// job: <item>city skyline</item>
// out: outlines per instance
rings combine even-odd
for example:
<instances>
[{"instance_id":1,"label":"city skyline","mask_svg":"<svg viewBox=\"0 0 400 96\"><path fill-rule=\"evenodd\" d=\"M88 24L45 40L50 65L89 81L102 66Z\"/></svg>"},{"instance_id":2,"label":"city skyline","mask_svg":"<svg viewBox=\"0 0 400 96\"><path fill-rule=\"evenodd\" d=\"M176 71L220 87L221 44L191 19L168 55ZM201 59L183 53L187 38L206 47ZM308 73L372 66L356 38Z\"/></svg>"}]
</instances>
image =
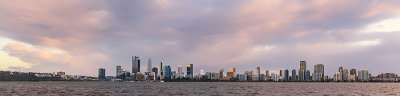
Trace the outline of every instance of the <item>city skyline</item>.
<instances>
[{"instance_id":1,"label":"city skyline","mask_svg":"<svg viewBox=\"0 0 400 96\"><path fill-rule=\"evenodd\" d=\"M308 72L312 75L316 64L324 64L324 74L330 76L336 73L341 65L348 70L355 69L367 69L373 76L386 72L399 73L400 53L400 13L399 8L400 1L350 1L346 0L324 1L306 1L302 0L288 1L283 0L265 1L261 0L231 1L170 1L166 0L124 1L89 0L85 1L73 0L58 1L48 0L29 1L17 0L5 0L0 2L0 70L7 71L42 72L49 73L63 71L67 74L72 74L90 76L97 76L98 68L106 68L105 74L112 76L118 72L116 66L120 66L128 72L132 72L134 61L131 56L140 56L140 62L135 70L142 72L154 67L159 67L161 58L164 58L163 65L169 65L172 70L177 70L178 66L182 64L184 72L187 64L193 64L194 68L193 73L198 74L201 70L209 72L218 72L222 69L236 68L236 73L243 73L247 71L256 71L256 67L260 67L260 73L265 73L265 69L272 73L287 69L287 73L291 74L294 68L299 74L299 61L307 61L304 72ZM147 66L151 60L152 67Z\"/></svg>"}]
</instances>

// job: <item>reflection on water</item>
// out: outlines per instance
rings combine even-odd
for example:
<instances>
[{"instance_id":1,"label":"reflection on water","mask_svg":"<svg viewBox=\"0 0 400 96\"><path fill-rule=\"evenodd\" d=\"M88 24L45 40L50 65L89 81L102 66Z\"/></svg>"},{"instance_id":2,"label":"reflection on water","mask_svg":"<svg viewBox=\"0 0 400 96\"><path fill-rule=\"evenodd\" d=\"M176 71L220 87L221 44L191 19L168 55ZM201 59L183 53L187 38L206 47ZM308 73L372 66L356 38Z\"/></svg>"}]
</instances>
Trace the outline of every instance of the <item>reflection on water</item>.
<instances>
[{"instance_id":1,"label":"reflection on water","mask_svg":"<svg viewBox=\"0 0 400 96\"><path fill-rule=\"evenodd\" d=\"M400 95L400 83L297 83L251 82L167 82L163 83L157 82L0 82L0 96L17 95L39 96L48 95L94 95L98 96L105 95L139 95L207 95L225 95L229 96L236 95L248 95L252 96L257 95L332 95L396 95Z\"/></svg>"}]
</instances>

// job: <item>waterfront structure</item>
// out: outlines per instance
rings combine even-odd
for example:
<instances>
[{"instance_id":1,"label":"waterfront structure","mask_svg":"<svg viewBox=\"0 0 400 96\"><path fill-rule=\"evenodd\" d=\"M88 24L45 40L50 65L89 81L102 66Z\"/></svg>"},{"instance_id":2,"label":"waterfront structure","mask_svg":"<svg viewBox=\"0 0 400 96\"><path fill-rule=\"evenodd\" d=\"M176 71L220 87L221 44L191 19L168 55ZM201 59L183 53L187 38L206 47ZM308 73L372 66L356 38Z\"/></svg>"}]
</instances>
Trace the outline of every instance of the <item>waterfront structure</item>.
<instances>
[{"instance_id":1,"label":"waterfront structure","mask_svg":"<svg viewBox=\"0 0 400 96\"><path fill-rule=\"evenodd\" d=\"M267 79L264 79L268 81L270 79L270 75L269 70L266 70L265 74L265 78Z\"/></svg>"},{"instance_id":2,"label":"waterfront structure","mask_svg":"<svg viewBox=\"0 0 400 96\"><path fill-rule=\"evenodd\" d=\"M357 81L356 80L356 75L348 75L348 79L347 77L348 81L353 82Z\"/></svg>"},{"instance_id":3,"label":"waterfront structure","mask_svg":"<svg viewBox=\"0 0 400 96\"><path fill-rule=\"evenodd\" d=\"M287 81L285 82L289 81L289 73L288 69L285 69L284 72L284 81Z\"/></svg>"},{"instance_id":4,"label":"waterfront structure","mask_svg":"<svg viewBox=\"0 0 400 96\"><path fill-rule=\"evenodd\" d=\"M66 74L64 73L66 72L61 71L57 72L58 77L59 76L62 76Z\"/></svg>"},{"instance_id":5,"label":"waterfront structure","mask_svg":"<svg viewBox=\"0 0 400 96\"><path fill-rule=\"evenodd\" d=\"M304 70L300 69L299 72L299 80L297 81L305 81L305 77L303 76L305 76L304 72L305 74Z\"/></svg>"},{"instance_id":6,"label":"waterfront structure","mask_svg":"<svg viewBox=\"0 0 400 96\"><path fill-rule=\"evenodd\" d=\"M148 67L147 69L149 69L146 71L151 72L152 70L152 61L150 57L149 56L148 64L147 68Z\"/></svg>"},{"instance_id":7,"label":"waterfront structure","mask_svg":"<svg viewBox=\"0 0 400 96\"><path fill-rule=\"evenodd\" d=\"M304 75L305 81L310 81L310 76L311 78L310 74L311 74L309 70L308 69L305 73L305 77Z\"/></svg>"},{"instance_id":8,"label":"waterfront structure","mask_svg":"<svg viewBox=\"0 0 400 96\"><path fill-rule=\"evenodd\" d=\"M358 81L363 82L368 82L369 80L369 74L368 70L359 70L358 73Z\"/></svg>"},{"instance_id":9,"label":"waterfront structure","mask_svg":"<svg viewBox=\"0 0 400 96\"><path fill-rule=\"evenodd\" d=\"M350 75L357 75L357 73L356 69L351 69L350 71Z\"/></svg>"},{"instance_id":10,"label":"waterfront structure","mask_svg":"<svg viewBox=\"0 0 400 96\"><path fill-rule=\"evenodd\" d=\"M100 68L98 71L98 78L99 80L103 80L106 79L105 73L105 69L104 68Z\"/></svg>"},{"instance_id":11,"label":"waterfront structure","mask_svg":"<svg viewBox=\"0 0 400 96\"><path fill-rule=\"evenodd\" d=\"M273 81L278 82L279 80L279 75L274 73L271 73L271 77Z\"/></svg>"},{"instance_id":12,"label":"waterfront structure","mask_svg":"<svg viewBox=\"0 0 400 96\"><path fill-rule=\"evenodd\" d=\"M119 73L120 75L122 71L122 67L120 66L116 66L116 77L118 77Z\"/></svg>"},{"instance_id":13,"label":"waterfront structure","mask_svg":"<svg viewBox=\"0 0 400 96\"><path fill-rule=\"evenodd\" d=\"M237 77L238 81L247 81L247 75L245 74L237 74Z\"/></svg>"},{"instance_id":14,"label":"waterfront structure","mask_svg":"<svg viewBox=\"0 0 400 96\"><path fill-rule=\"evenodd\" d=\"M336 72L333 76L334 79L332 80L336 82L341 82L342 80L342 73L340 72Z\"/></svg>"},{"instance_id":15,"label":"waterfront structure","mask_svg":"<svg viewBox=\"0 0 400 96\"><path fill-rule=\"evenodd\" d=\"M187 64L187 72L186 76L191 79L193 79L193 64Z\"/></svg>"},{"instance_id":16,"label":"waterfront structure","mask_svg":"<svg viewBox=\"0 0 400 96\"><path fill-rule=\"evenodd\" d=\"M314 66L314 72L312 76L313 79L311 80L316 81L322 81L324 74L324 65L322 64L318 64Z\"/></svg>"},{"instance_id":17,"label":"waterfront structure","mask_svg":"<svg viewBox=\"0 0 400 96\"><path fill-rule=\"evenodd\" d=\"M338 72L339 72L341 77L340 80L343 81L344 81L344 75L343 77L344 71L342 66L340 66L338 70Z\"/></svg>"},{"instance_id":18,"label":"waterfront structure","mask_svg":"<svg viewBox=\"0 0 400 96\"><path fill-rule=\"evenodd\" d=\"M294 68L292 71L292 75L291 79L294 83L295 82L297 81L296 76L296 70Z\"/></svg>"},{"instance_id":19,"label":"waterfront structure","mask_svg":"<svg viewBox=\"0 0 400 96\"><path fill-rule=\"evenodd\" d=\"M246 71L245 73L247 77L248 82L249 81L252 81L253 79L254 72L252 71Z\"/></svg>"},{"instance_id":20,"label":"waterfront structure","mask_svg":"<svg viewBox=\"0 0 400 96\"><path fill-rule=\"evenodd\" d=\"M349 71L346 67L344 70L343 68L343 75L342 73L343 79L342 77L343 81L350 81L348 79Z\"/></svg>"},{"instance_id":21,"label":"waterfront structure","mask_svg":"<svg viewBox=\"0 0 400 96\"><path fill-rule=\"evenodd\" d=\"M160 74L160 79L161 81L164 77L164 60L165 59L161 58L160 67L159 66Z\"/></svg>"},{"instance_id":22,"label":"waterfront structure","mask_svg":"<svg viewBox=\"0 0 400 96\"><path fill-rule=\"evenodd\" d=\"M221 81L224 77L224 69L221 69L219 72L219 78Z\"/></svg>"},{"instance_id":23,"label":"waterfront structure","mask_svg":"<svg viewBox=\"0 0 400 96\"><path fill-rule=\"evenodd\" d=\"M153 67L152 70L153 73L154 71L154 75L157 77L158 72L158 68L157 67Z\"/></svg>"},{"instance_id":24,"label":"waterfront structure","mask_svg":"<svg viewBox=\"0 0 400 96\"><path fill-rule=\"evenodd\" d=\"M393 82L398 81L397 77L398 79L398 75L394 73L382 73L380 74L376 77L380 80L377 81L389 82Z\"/></svg>"},{"instance_id":25,"label":"waterfront structure","mask_svg":"<svg viewBox=\"0 0 400 96\"><path fill-rule=\"evenodd\" d=\"M168 64L166 67L165 65L165 74L164 79L172 79L171 76L172 75L171 68Z\"/></svg>"},{"instance_id":26,"label":"waterfront structure","mask_svg":"<svg viewBox=\"0 0 400 96\"><path fill-rule=\"evenodd\" d=\"M255 68L257 69L257 77L258 81L262 81L260 74L260 67Z\"/></svg>"},{"instance_id":27,"label":"waterfront structure","mask_svg":"<svg viewBox=\"0 0 400 96\"><path fill-rule=\"evenodd\" d=\"M132 56L132 73L136 73L140 72L140 60L139 56Z\"/></svg>"},{"instance_id":28,"label":"waterfront structure","mask_svg":"<svg viewBox=\"0 0 400 96\"><path fill-rule=\"evenodd\" d=\"M178 67L178 71L177 76L178 78L182 78L183 76L182 65L179 65Z\"/></svg>"}]
</instances>

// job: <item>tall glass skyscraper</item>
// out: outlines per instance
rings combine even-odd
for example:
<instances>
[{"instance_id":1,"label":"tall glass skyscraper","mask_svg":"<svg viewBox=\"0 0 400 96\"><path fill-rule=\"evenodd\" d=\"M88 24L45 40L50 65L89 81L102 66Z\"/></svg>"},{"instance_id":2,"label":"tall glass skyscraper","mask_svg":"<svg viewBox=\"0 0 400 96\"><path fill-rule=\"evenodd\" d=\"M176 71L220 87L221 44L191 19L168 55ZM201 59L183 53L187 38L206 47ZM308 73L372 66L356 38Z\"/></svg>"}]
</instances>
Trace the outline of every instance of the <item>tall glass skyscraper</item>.
<instances>
[{"instance_id":1,"label":"tall glass skyscraper","mask_svg":"<svg viewBox=\"0 0 400 96\"><path fill-rule=\"evenodd\" d=\"M104 68L100 68L99 71L98 75L98 79L102 80L106 79L105 74L105 69Z\"/></svg>"},{"instance_id":2,"label":"tall glass skyscraper","mask_svg":"<svg viewBox=\"0 0 400 96\"><path fill-rule=\"evenodd\" d=\"M193 79L193 64L187 64L187 75L185 75L191 79Z\"/></svg>"},{"instance_id":3,"label":"tall glass skyscraper","mask_svg":"<svg viewBox=\"0 0 400 96\"><path fill-rule=\"evenodd\" d=\"M284 72L284 81L289 81L289 73L288 69L285 69Z\"/></svg>"},{"instance_id":4,"label":"tall glass skyscraper","mask_svg":"<svg viewBox=\"0 0 400 96\"><path fill-rule=\"evenodd\" d=\"M165 65L165 75L164 79L171 79L171 68L168 64L166 67Z\"/></svg>"},{"instance_id":5,"label":"tall glass skyscraper","mask_svg":"<svg viewBox=\"0 0 400 96\"><path fill-rule=\"evenodd\" d=\"M294 68L292 71L292 75L291 79L294 83L296 80L296 70Z\"/></svg>"},{"instance_id":6,"label":"tall glass skyscraper","mask_svg":"<svg viewBox=\"0 0 400 96\"><path fill-rule=\"evenodd\" d=\"M140 72L140 58L137 56L132 56L132 73L136 73Z\"/></svg>"}]
</instances>

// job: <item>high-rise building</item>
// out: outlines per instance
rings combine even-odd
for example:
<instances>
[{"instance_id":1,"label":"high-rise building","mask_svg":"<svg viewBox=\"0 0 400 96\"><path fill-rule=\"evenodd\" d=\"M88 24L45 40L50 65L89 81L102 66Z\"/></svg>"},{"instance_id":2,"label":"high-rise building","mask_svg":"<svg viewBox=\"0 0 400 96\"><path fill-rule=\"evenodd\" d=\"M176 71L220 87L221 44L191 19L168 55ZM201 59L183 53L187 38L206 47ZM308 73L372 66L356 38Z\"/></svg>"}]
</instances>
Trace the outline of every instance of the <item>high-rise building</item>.
<instances>
[{"instance_id":1,"label":"high-rise building","mask_svg":"<svg viewBox=\"0 0 400 96\"><path fill-rule=\"evenodd\" d=\"M118 77L118 74L121 74L122 70L121 66L116 66L116 77Z\"/></svg>"},{"instance_id":2,"label":"high-rise building","mask_svg":"<svg viewBox=\"0 0 400 96\"><path fill-rule=\"evenodd\" d=\"M99 71L98 75L98 79L102 80L106 79L105 73L105 69L104 68L100 68Z\"/></svg>"},{"instance_id":3,"label":"high-rise building","mask_svg":"<svg viewBox=\"0 0 400 96\"><path fill-rule=\"evenodd\" d=\"M57 72L58 77L59 76L62 76L66 74L64 73L66 72L61 71Z\"/></svg>"},{"instance_id":4,"label":"high-rise building","mask_svg":"<svg viewBox=\"0 0 400 96\"><path fill-rule=\"evenodd\" d=\"M223 79L224 77L224 69L221 69L219 72L219 79Z\"/></svg>"},{"instance_id":5,"label":"high-rise building","mask_svg":"<svg viewBox=\"0 0 400 96\"><path fill-rule=\"evenodd\" d=\"M300 70L307 70L306 67L306 61L300 61Z\"/></svg>"},{"instance_id":6,"label":"high-rise building","mask_svg":"<svg viewBox=\"0 0 400 96\"><path fill-rule=\"evenodd\" d=\"M234 68L230 68L230 70L228 71L232 72L236 72L236 69Z\"/></svg>"},{"instance_id":7,"label":"high-rise building","mask_svg":"<svg viewBox=\"0 0 400 96\"><path fill-rule=\"evenodd\" d=\"M158 72L158 68L157 67L153 67L152 70L153 73L154 71L154 75L157 77Z\"/></svg>"},{"instance_id":8,"label":"high-rise building","mask_svg":"<svg viewBox=\"0 0 400 96\"><path fill-rule=\"evenodd\" d=\"M183 65L179 65L178 68L178 74L177 72L178 78L182 78L183 77L182 66Z\"/></svg>"},{"instance_id":9,"label":"high-rise building","mask_svg":"<svg viewBox=\"0 0 400 96\"><path fill-rule=\"evenodd\" d=\"M318 64L314 66L314 72L312 76L312 80L315 81L322 81L324 74L324 65L322 64Z\"/></svg>"},{"instance_id":10,"label":"high-rise building","mask_svg":"<svg viewBox=\"0 0 400 96\"><path fill-rule=\"evenodd\" d=\"M171 74L171 68L168 64L166 67L165 65L165 74L164 79L172 79L171 76L172 72Z\"/></svg>"},{"instance_id":11,"label":"high-rise building","mask_svg":"<svg viewBox=\"0 0 400 96\"><path fill-rule=\"evenodd\" d=\"M334 80L332 81L340 82L338 81L342 81L342 73L340 72L336 72L333 77L334 77Z\"/></svg>"},{"instance_id":12,"label":"high-rise building","mask_svg":"<svg viewBox=\"0 0 400 96\"><path fill-rule=\"evenodd\" d=\"M132 73L136 73L140 72L140 58L137 56L132 56Z\"/></svg>"},{"instance_id":13,"label":"high-rise building","mask_svg":"<svg viewBox=\"0 0 400 96\"><path fill-rule=\"evenodd\" d=\"M245 73L247 76L247 80L252 81L253 80L254 72L252 71L246 71Z\"/></svg>"},{"instance_id":14,"label":"high-rise building","mask_svg":"<svg viewBox=\"0 0 400 96\"><path fill-rule=\"evenodd\" d=\"M338 72L339 70L340 76L343 76L339 79L342 81L344 81L344 75L343 77L344 71L342 65L340 68L339 66Z\"/></svg>"},{"instance_id":15,"label":"high-rise building","mask_svg":"<svg viewBox=\"0 0 400 96\"><path fill-rule=\"evenodd\" d=\"M255 68L257 69L257 77L258 81L262 81L260 74L260 67Z\"/></svg>"},{"instance_id":16,"label":"high-rise building","mask_svg":"<svg viewBox=\"0 0 400 96\"><path fill-rule=\"evenodd\" d=\"M193 73L194 75L193 70L193 64L187 64L187 72L186 76L190 78L191 79L193 79Z\"/></svg>"},{"instance_id":17,"label":"high-rise building","mask_svg":"<svg viewBox=\"0 0 400 96\"><path fill-rule=\"evenodd\" d=\"M164 77L164 61L162 57L161 59L160 66L159 71L160 69L160 79L163 79Z\"/></svg>"},{"instance_id":18,"label":"high-rise building","mask_svg":"<svg viewBox=\"0 0 400 96\"><path fill-rule=\"evenodd\" d=\"M293 69L292 72L292 77L291 78L293 82L297 81L296 76L296 69Z\"/></svg>"},{"instance_id":19,"label":"high-rise building","mask_svg":"<svg viewBox=\"0 0 400 96\"><path fill-rule=\"evenodd\" d=\"M147 67L149 68L147 68L149 73L150 72L152 71L152 61L150 57L149 56L148 65Z\"/></svg>"},{"instance_id":20,"label":"high-rise building","mask_svg":"<svg viewBox=\"0 0 400 96\"><path fill-rule=\"evenodd\" d=\"M270 79L270 75L269 70L266 70L265 75L266 80L268 81Z\"/></svg>"},{"instance_id":21,"label":"high-rise building","mask_svg":"<svg viewBox=\"0 0 400 96\"><path fill-rule=\"evenodd\" d=\"M350 75L356 75L357 73L356 69L351 69L350 71Z\"/></svg>"},{"instance_id":22,"label":"high-rise building","mask_svg":"<svg viewBox=\"0 0 400 96\"><path fill-rule=\"evenodd\" d=\"M369 80L369 74L368 70L359 70L358 73L358 81L363 82L368 82Z\"/></svg>"},{"instance_id":23,"label":"high-rise building","mask_svg":"<svg viewBox=\"0 0 400 96\"><path fill-rule=\"evenodd\" d=\"M348 79L349 71L346 67L344 70L343 68L343 72L342 76L344 77L342 77L343 81L350 81Z\"/></svg>"},{"instance_id":24,"label":"high-rise building","mask_svg":"<svg viewBox=\"0 0 400 96\"><path fill-rule=\"evenodd\" d=\"M284 81L287 81L285 82L289 81L289 73L288 69L285 69L284 72Z\"/></svg>"},{"instance_id":25,"label":"high-rise building","mask_svg":"<svg viewBox=\"0 0 400 96\"><path fill-rule=\"evenodd\" d=\"M305 77L304 75L305 81L310 81L310 76L311 78L310 74L311 74L309 70L308 69L305 73Z\"/></svg>"},{"instance_id":26,"label":"high-rise building","mask_svg":"<svg viewBox=\"0 0 400 96\"><path fill-rule=\"evenodd\" d=\"M279 76L282 77L283 75L283 70L280 70Z\"/></svg>"},{"instance_id":27,"label":"high-rise building","mask_svg":"<svg viewBox=\"0 0 400 96\"><path fill-rule=\"evenodd\" d=\"M299 73L299 81L305 81L305 76L304 78L305 74L304 70L301 70L300 68Z\"/></svg>"}]
</instances>

